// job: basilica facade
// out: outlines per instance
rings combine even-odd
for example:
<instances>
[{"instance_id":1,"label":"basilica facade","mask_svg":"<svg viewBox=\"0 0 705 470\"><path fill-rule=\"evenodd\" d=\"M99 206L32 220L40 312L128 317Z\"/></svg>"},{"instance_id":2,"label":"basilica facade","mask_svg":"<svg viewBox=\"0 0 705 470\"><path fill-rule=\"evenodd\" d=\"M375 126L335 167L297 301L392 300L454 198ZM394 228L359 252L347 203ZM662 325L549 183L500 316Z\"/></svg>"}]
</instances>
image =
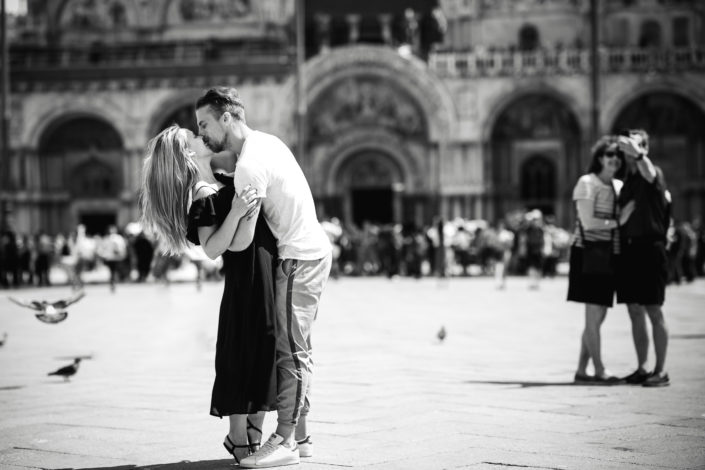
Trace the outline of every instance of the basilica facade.
<instances>
[{"instance_id":1,"label":"basilica facade","mask_svg":"<svg viewBox=\"0 0 705 470\"><path fill-rule=\"evenodd\" d=\"M663 170L674 198L673 214L681 220L705 215L705 4L696 0L598 0L597 16L599 73L593 81L590 50L591 14L590 0L474 0L304 1L305 56L298 69L295 48L296 14L294 0L30 0L28 15L12 30L9 183L0 193L11 203L14 228L21 232L68 232L81 222L94 232L137 220L141 167L147 141L171 122L194 128L193 103L208 86L234 85L243 97L249 126L281 137L294 151L310 183L320 217L336 216L349 223L366 221L428 223L436 216L494 220L511 210L539 208L566 226L573 220L572 187L588 165L594 136L629 128L645 128L651 135L651 157Z\"/></svg>"}]
</instances>

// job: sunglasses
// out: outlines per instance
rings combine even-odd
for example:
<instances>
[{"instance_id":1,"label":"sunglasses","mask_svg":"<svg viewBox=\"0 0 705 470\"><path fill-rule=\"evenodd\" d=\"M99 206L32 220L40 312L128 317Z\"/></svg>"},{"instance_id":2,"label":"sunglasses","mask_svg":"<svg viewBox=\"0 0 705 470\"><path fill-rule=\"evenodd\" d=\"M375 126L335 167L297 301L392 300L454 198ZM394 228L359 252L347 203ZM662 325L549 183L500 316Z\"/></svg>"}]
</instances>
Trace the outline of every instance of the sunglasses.
<instances>
[{"instance_id":1,"label":"sunglasses","mask_svg":"<svg viewBox=\"0 0 705 470\"><path fill-rule=\"evenodd\" d=\"M618 152L614 151L608 151L604 153L603 156L610 158L614 157L618 157Z\"/></svg>"}]
</instances>

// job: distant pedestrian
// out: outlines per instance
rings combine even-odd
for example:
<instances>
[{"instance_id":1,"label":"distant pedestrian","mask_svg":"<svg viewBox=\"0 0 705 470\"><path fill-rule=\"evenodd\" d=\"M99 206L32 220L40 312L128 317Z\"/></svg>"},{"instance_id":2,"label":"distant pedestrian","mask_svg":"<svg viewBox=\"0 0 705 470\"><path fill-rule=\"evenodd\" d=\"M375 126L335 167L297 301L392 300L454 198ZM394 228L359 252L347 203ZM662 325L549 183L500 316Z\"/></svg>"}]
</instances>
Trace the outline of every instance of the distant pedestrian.
<instances>
[{"instance_id":1,"label":"distant pedestrian","mask_svg":"<svg viewBox=\"0 0 705 470\"><path fill-rule=\"evenodd\" d=\"M136 258L136 262L138 277L136 282L144 282L149 275L154 253L154 248L152 243L143 231L140 231L136 236L134 242L134 250Z\"/></svg>"},{"instance_id":2,"label":"distant pedestrian","mask_svg":"<svg viewBox=\"0 0 705 470\"><path fill-rule=\"evenodd\" d=\"M591 163L587 173L580 177L573 191L573 199L576 205L577 217L573 244L570 251L570 260L568 300L585 303L585 325L581 337L578 365L574 378L576 383L594 383L613 384L619 382L619 378L608 373L602 361L600 328L607 314L607 309L612 306L616 289L615 264L616 257L619 253L619 225L617 197L623 183L614 177L623 169L624 157L618 147L618 139L613 136L604 136L593 146ZM594 248L600 248L606 256L604 264L593 270L588 263L597 254L590 252ZM590 360L594 368L593 376L586 373Z\"/></svg>"},{"instance_id":3,"label":"distant pedestrian","mask_svg":"<svg viewBox=\"0 0 705 470\"><path fill-rule=\"evenodd\" d=\"M534 209L526 214L525 238L526 248L526 263L528 268L529 284L530 289L538 289L542 273L545 242L543 224L543 215L540 210Z\"/></svg>"},{"instance_id":4,"label":"distant pedestrian","mask_svg":"<svg viewBox=\"0 0 705 470\"><path fill-rule=\"evenodd\" d=\"M127 256L127 244L125 239L118 231L115 225L108 226L108 233L102 238L98 244L97 251L98 256L108 268L110 272L110 277L109 282L111 292L115 291L117 282L120 280L119 268Z\"/></svg>"},{"instance_id":5,"label":"distant pedestrian","mask_svg":"<svg viewBox=\"0 0 705 470\"><path fill-rule=\"evenodd\" d=\"M499 289L505 289L506 287L507 268L510 262L515 241L515 234L506 227L506 224L503 220L499 220L496 225L497 250L498 250L494 271L496 286Z\"/></svg>"},{"instance_id":6,"label":"distant pedestrian","mask_svg":"<svg viewBox=\"0 0 705 470\"><path fill-rule=\"evenodd\" d=\"M620 228L622 254L618 266L617 298L619 303L626 303L632 324L632 333L637 356L637 369L625 379L629 383L642 383L646 386L663 386L671 383L665 369L665 363L668 344L668 332L662 309L668 273L668 264L666 250L666 235L670 218L670 201L662 171L654 165L649 157L648 134L642 130L632 130L625 136L619 136L619 147L626 155L627 172L623 188L619 196L619 205L624 208L633 203L634 211ZM647 372L649 341L646 319L647 315L651 323L656 359L653 372Z\"/></svg>"},{"instance_id":7,"label":"distant pedestrian","mask_svg":"<svg viewBox=\"0 0 705 470\"><path fill-rule=\"evenodd\" d=\"M36 236L37 254L36 262L35 266L37 278L37 282L39 286L47 286L51 285L50 279L49 275L52 261L54 256L54 244L52 239L47 233L41 233Z\"/></svg>"}]
</instances>

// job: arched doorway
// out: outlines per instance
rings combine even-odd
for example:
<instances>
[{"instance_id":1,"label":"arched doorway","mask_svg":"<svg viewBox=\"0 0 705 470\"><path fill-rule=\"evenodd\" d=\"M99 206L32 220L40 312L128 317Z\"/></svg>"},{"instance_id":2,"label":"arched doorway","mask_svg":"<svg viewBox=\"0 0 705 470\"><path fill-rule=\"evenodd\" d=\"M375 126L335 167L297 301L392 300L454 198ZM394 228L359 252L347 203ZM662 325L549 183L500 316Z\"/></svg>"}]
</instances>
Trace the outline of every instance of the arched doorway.
<instances>
[{"instance_id":1,"label":"arched doorway","mask_svg":"<svg viewBox=\"0 0 705 470\"><path fill-rule=\"evenodd\" d=\"M118 223L119 193L123 186L123 168L124 148L122 138L113 126L100 118L89 116L78 116L60 120L50 127L41 138L38 149L39 161L39 186L42 193L47 196L39 208L41 228L49 233L70 232L80 222L90 227L90 233L102 233L109 225Z\"/></svg>"},{"instance_id":2,"label":"arched doorway","mask_svg":"<svg viewBox=\"0 0 705 470\"><path fill-rule=\"evenodd\" d=\"M676 220L689 220L696 216L705 217L705 139L705 114L702 109L685 97L673 93L663 92L657 92L644 95L632 101L617 116L612 127L613 134L628 128L646 130L649 134L650 157L654 163L662 169L669 189L673 198L672 214Z\"/></svg>"},{"instance_id":3,"label":"arched doorway","mask_svg":"<svg viewBox=\"0 0 705 470\"><path fill-rule=\"evenodd\" d=\"M528 207L541 210L543 214L554 215L556 194L556 163L550 158L541 154L531 156L523 162L520 171L520 199L525 202Z\"/></svg>"},{"instance_id":4,"label":"arched doorway","mask_svg":"<svg viewBox=\"0 0 705 470\"><path fill-rule=\"evenodd\" d=\"M401 221L401 192L404 186L403 173L392 157L383 152L376 149L369 149L360 151L348 157L338 171L336 182L343 195L343 217L346 222L353 222L360 227L365 222L385 224Z\"/></svg>"},{"instance_id":5,"label":"arched doorway","mask_svg":"<svg viewBox=\"0 0 705 470\"><path fill-rule=\"evenodd\" d=\"M430 205L428 190L423 184L407 185L406 181L422 181L422 175L416 173L431 152L428 135L428 122L419 102L403 85L388 78L369 74L355 74L344 77L322 90L311 103L307 125L307 141L312 173L321 176L313 179L312 189L323 217L340 217L347 223L376 222L381 223L414 221L423 218Z\"/></svg>"},{"instance_id":6,"label":"arched doorway","mask_svg":"<svg viewBox=\"0 0 705 470\"><path fill-rule=\"evenodd\" d=\"M492 129L490 145L491 152L490 177L493 186L492 195L495 217L501 217L509 211L539 209L546 213L555 215L559 223L567 225L571 217L570 191L581 171L581 135L578 122L573 113L567 106L552 95L536 93L520 97L507 106L499 115Z\"/></svg>"}]
</instances>

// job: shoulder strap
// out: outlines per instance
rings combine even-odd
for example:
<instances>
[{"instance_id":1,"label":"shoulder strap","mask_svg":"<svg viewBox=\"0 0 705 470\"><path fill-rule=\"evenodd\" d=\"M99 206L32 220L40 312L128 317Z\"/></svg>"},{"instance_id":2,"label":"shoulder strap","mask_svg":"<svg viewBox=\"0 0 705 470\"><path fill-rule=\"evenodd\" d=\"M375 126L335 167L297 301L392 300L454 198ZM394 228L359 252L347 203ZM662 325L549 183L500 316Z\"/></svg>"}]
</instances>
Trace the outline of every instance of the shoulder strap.
<instances>
[{"instance_id":1,"label":"shoulder strap","mask_svg":"<svg viewBox=\"0 0 705 470\"><path fill-rule=\"evenodd\" d=\"M202 181L200 181L196 183L196 184L193 191L193 199L196 199L196 197L202 189L206 188L212 190L212 188L206 183Z\"/></svg>"}]
</instances>

